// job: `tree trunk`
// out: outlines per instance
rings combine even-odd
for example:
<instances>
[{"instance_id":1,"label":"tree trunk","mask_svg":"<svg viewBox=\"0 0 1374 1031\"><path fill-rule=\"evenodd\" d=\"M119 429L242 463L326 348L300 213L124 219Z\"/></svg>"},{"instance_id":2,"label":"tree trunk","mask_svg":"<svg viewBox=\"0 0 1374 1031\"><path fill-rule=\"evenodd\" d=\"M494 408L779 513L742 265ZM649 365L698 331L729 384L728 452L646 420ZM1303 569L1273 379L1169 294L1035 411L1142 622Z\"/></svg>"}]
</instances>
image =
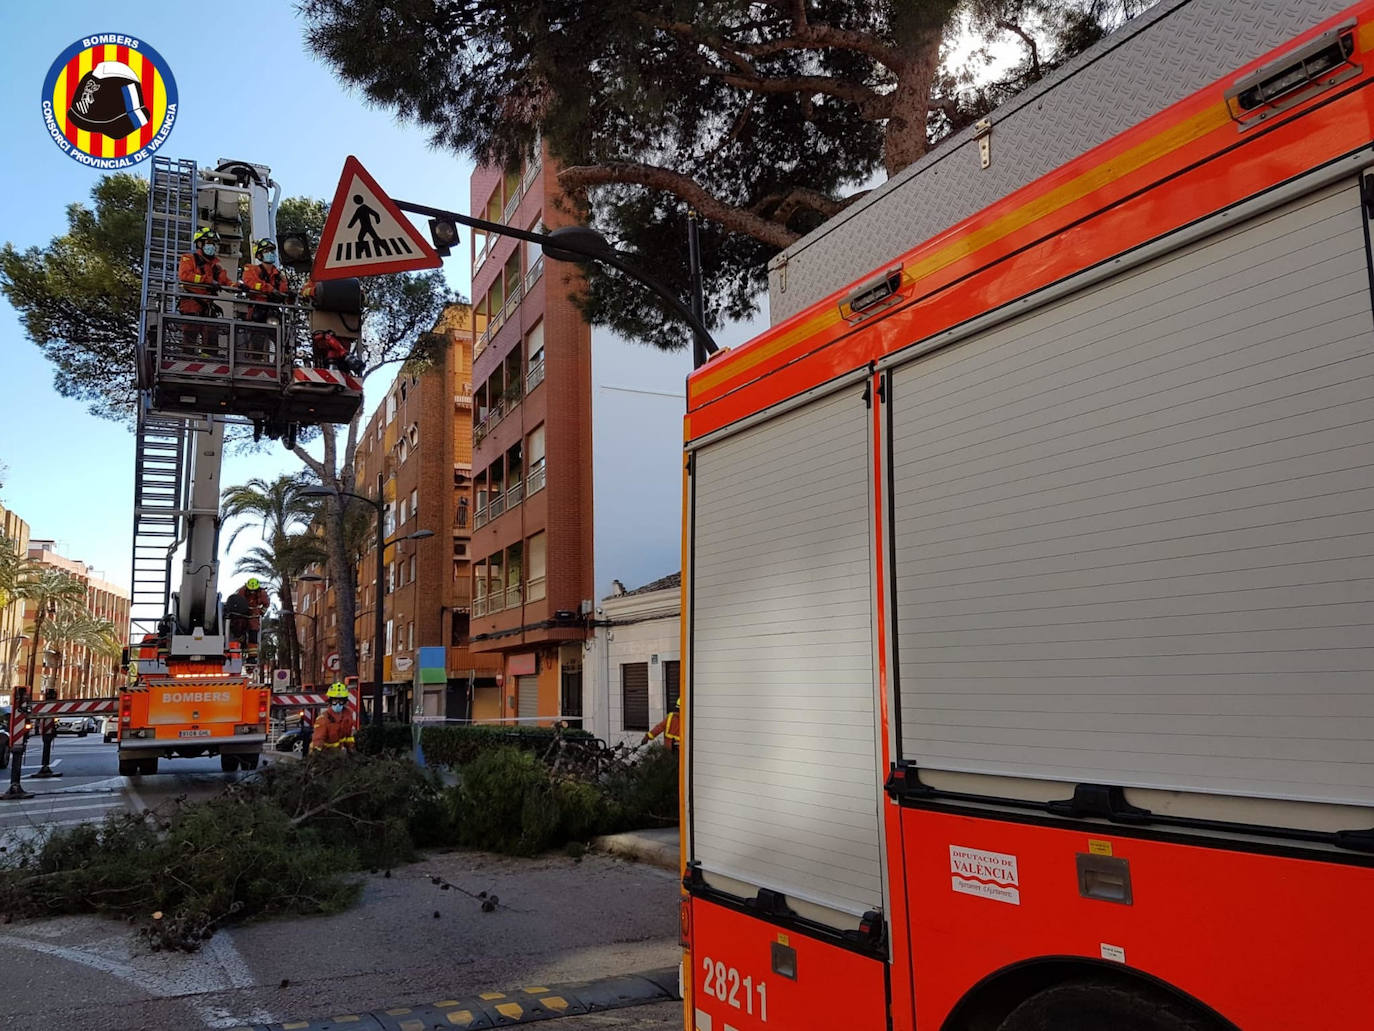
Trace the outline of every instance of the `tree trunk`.
<instances>
[{"instance_id":1,"label":"tree trunk","mask_svg":"<svg viewBox=\"0 0 1374 1031\"><path fill-rule=\"evenodd\" d=\"M348 499L336 497L325 507L326 525L326 542L329 555L329 567L335 590L335 601L338 624L338 646L341 676L357 676L359 667L355 624L356 602L356 569L346 552L343 527L343 508Z\"/></svg>"},{"instance_id":2,"label":"tree trunk","mask_svg":"<svg viewBox=\"0 0 1374 1031\"><path fill-rule=\"evenodd\" d=\"M288 584L284 583L279 589L279 599L281 606L281 636L283 640L282 656L278 666L283 666L293 673L293 681L298 689L303 682L300 660L300 649L297 637L293 597Z\"/></svg>"},{"instance_id":3,"label":"tree trunk","mask_svg":"<svg viewBox=\"0 0 1374 1031\"><path fill-rule=\"evenodd\" d=\"M940 50L943 34L939 31L927 31L903 49L907 59L897 73L897 82L892 97L892 107L886 129L884 144L884 164L889 179L922 157L928 149L927 121L929 116L931 86L938 67Z\"/></svg>"},{"instance_id":4,"label":"tree trunk","mask_svg":"<svg viewBox=\"0 0 1374 1031\"><path fill-rule=\"evenodd\" d=\"M42 632L45 615L44 605L40 602L35 612L34 631L28 671L29 699L32 703L41 693L41 682L37 680L42 652Z\"/></svg>"}]
</instances>

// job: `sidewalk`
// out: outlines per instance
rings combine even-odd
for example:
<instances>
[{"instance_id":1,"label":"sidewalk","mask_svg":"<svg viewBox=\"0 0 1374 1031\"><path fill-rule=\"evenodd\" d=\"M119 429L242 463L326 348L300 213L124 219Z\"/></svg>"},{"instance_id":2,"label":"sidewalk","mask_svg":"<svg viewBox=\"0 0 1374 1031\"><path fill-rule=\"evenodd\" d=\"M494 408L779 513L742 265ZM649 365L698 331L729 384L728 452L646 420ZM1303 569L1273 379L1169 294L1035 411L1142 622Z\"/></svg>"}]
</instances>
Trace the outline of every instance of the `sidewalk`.
<instances>
[{"instance_id":1,"label":"sidewalk","mask_svg":"<svg viewBox=\"0 0 1374 1031\"><path fill-rule=\"evenodd\" d=\"M668 827L627 832L599 837L591 841L593 848L622 858L645 863L676 873L680 870L679 829L675 827Z\"/></svg>"}]
</instances>

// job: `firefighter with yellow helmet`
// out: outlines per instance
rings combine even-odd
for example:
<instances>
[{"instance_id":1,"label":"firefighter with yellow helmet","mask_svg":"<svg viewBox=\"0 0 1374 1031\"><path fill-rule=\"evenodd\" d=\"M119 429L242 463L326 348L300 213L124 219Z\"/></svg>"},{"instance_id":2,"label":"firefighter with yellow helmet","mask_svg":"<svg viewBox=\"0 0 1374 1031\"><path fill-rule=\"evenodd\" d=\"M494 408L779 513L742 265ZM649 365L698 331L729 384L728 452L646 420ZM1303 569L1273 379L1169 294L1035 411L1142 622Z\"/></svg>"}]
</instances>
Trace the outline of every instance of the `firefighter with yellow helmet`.
<instances>
[{"instance_id":1,"label":"firefighter with yellow helmet","mask_svg":"<svg viewBox=\"0 0 1374 1031\"><path fill-rule=\"evenodd\" d=\"M311 745L315 750L330 750L342 748L352 751L354 747L355 722L354 715L348 708L349 692L344 683L336 682L326 692L328 707L316 718Z\"/></svg>"},{"instance_id":2,"label":"firefighter with yellow helmet","mask_svg":"<svg viewBox=\"0 0 1374 1031\"><path fill-rule=\"evenodd\" d=\"M665 716L662 720L643 736L641 744L647 743L662 734L667 745L673 752L677 752L681 739L681 699L679 695L673 710Z\"/></svg>"}]
</instances>

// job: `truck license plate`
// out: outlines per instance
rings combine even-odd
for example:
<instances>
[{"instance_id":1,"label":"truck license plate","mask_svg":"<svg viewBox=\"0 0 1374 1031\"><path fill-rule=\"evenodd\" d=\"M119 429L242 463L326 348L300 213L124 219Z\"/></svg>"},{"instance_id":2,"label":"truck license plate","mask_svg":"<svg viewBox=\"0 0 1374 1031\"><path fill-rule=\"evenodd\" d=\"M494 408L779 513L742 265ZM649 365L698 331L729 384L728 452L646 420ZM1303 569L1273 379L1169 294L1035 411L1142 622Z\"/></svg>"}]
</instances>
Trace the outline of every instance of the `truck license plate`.
<instances>
[{"instance_id":1,"label":"truck license plate","mask_svg":"<svg viewBox=\"0 0 1374 1031\"><path fill-rule=\"evenodd\" d=\"M206 737L210 736L210 729L192 729L190 730L183 730L179 732L179 737L185 738L192 737Z\"/></svg>"}]
</instances>

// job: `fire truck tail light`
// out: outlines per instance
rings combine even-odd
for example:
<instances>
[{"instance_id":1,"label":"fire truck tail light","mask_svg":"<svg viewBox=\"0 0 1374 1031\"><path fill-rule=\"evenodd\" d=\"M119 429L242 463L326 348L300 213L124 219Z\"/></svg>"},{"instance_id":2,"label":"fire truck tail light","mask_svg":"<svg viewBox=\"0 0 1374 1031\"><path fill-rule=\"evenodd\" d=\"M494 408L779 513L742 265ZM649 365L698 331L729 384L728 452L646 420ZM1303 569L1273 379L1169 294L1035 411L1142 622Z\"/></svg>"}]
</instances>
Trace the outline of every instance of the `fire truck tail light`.
<instances>
[{"instance_id":1,"label":"fire truck tail light","mask_svg":"<svg viewBox=\"0 0 1374 1031\"><path fill-rule=\"evenodd\" d=\"M690 899L685 898L680 900L679 909L680 945L684 948L691 948L691 918Z\"/></svg>"}]
</instances>

